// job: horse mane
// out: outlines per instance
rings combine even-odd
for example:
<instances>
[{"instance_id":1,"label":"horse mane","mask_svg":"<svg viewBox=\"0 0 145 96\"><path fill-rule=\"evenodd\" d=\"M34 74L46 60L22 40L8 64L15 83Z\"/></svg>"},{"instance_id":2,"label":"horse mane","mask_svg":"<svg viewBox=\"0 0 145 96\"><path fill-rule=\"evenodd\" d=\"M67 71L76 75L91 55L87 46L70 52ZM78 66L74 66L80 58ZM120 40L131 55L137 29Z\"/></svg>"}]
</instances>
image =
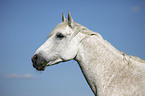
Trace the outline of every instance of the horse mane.
<instances>
[{"instance_id":1,"label":"horse mane","mask_svg":"<svg viewBox=\"0 0 145 96\"><path fill-rule=\"evenodd\" d=\"M135 56L130 55L126 55L125 53L120 51L117 49L110 43L106 40L104 40L102 36L97 32L92 31L85 27L80 24L76 23L75 24L80 28L76 28L79 29L75 32L77 33L74 33L75 35L79 33L77 32L80 32L89 36L95 36L99 41L105 45L105 47L108 47L110 51L111 49L113 53L114 51L116 54L116 56L119 52L119 56L120 55L124 58L122 59L127 58L128 58L133 60L141 63L145 63L145 60L142 59ZM129 61L128 59L126 60Z\"/></svg>"},{"instance_id":2,"label":"horse mane","mask_svg":"<svg viewBox=\"0 0 145 96\"><path fill-rule=\"evenodd\" d=\"M89 36L95 36L96 38L97 39L103 44L111 50L116 52L117 53L123 54L124 53L120 51L113 46L110 44L112 43L110 43L106 40L104 40L102 36L97 32L92 31L85 27L77 23L77 24L80 28L80 31L78 31ZM75 34L76 34L76 33L75 32Z\"/></svg>"}]
</instances>

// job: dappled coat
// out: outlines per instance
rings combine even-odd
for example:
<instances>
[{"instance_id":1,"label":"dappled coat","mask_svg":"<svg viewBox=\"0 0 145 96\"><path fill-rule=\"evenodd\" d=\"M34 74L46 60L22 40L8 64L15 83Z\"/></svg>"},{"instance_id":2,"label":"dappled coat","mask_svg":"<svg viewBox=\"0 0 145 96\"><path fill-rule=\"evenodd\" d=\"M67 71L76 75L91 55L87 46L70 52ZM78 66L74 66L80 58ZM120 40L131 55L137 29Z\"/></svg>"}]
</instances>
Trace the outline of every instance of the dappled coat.
<instances>
[{"instance_id":1,"label":"dappled coat","mask_svg":"<svg viewBox=\"0 0 145 96\"><path fill-rule=\"evenodd\" d=\"M95 32L94 32L79 24L74 22L69 12L68 16L68 20L67 18L66 20L63 14L62 21L62 22L57 25L57 26L50 34L47 41L38 49L32 58L33 65L37 70L42 71L48 66L73 59L77 61L90 87L95 95L96 96L145 96L145 61L137 57L133 56L126 55L125 53L121 52L115 48L108 42L102 38L102 37L99 33Z\"/></svg>"}]
</instances>

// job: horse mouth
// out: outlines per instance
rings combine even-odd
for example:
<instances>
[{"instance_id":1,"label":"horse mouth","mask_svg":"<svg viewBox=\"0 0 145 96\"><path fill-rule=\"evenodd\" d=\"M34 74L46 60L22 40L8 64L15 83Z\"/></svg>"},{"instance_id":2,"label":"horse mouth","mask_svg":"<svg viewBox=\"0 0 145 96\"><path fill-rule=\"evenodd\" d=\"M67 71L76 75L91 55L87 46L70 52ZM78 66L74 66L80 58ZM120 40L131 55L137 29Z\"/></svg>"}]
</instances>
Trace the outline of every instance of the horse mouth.
<instances>
[{"instance_id":1,"label":"horse mouth","mask_svg":"<svg viewBox=\"0 0 145 96\"><path fill-rule=\"evenodd\" d=\"M44 71L45 70L47 66L47 62L40 62L42 63L38 65L34 64L33 65L34 68L36 68L36 70L40 71Z\"/></svg>"},{"instance_id":2,"label":"horse mouth","mask_svg":"<svg viewBox=\"0 0 145 96\"><path fill-rule=\"evenodd\" d=\"M49 66L59 63L63 61L62 59L57 59L53 61L50 61L45 65Z\"/></svg>"},{"instance_id":3,"label":"horse mouth","mask_svg":"<svg viewBox=\"0 0 145 96\"><path fill-rule=\"evenodd\" d=\"M40 71L44 71L48 65L49 66L54 65L58 63L62 62L62 59L59 59L57 60L45 62L41 62L41 64L36 66L33 64L33 67L37 69L36 70Z\"/></svg>"}]
</instances>

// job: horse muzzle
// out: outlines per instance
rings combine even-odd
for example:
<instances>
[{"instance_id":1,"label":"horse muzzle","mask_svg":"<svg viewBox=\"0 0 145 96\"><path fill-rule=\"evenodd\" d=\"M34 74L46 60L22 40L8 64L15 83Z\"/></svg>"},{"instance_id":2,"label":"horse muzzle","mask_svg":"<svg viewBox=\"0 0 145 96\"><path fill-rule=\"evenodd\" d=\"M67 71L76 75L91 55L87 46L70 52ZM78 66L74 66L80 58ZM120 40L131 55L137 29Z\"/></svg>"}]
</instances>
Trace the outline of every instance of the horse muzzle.
<instances>
[{"instance_id":1,"label":"horse muzzle","mask_svg":"<svg viewBox=\"0 0 145 96\"><path fill-rule=\"evenodd\" d=\"M44 71L47 66L47 61L40 55L42 54L35 54L31 59L33 63L33 67L37 69L36 70L40 71Z\"/></svg>"}]
</instances>

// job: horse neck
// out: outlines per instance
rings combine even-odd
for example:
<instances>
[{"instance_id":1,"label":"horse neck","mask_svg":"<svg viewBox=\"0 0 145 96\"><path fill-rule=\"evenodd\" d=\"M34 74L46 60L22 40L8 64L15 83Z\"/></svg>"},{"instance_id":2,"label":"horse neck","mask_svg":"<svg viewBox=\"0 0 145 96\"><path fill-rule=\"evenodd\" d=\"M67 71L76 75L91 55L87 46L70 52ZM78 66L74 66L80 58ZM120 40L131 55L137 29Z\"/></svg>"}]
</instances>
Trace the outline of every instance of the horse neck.
<instances>
[{"instance_id":1,"label":"horse neck","mask_svg":"<svg viewBox=\"0 0 145 96\"><path fill-rule=\"evenodd\" d=\"M79 63L83 63L88 64L88 66L92 64L92 66L96 66L100 64L101 64L102 67L102 64L107 64L113 62L111 61L115 62L118 62L120 60L122 61L124 53L121 52L114 47L108 42L101 37L97 37L96 35L91 35L93 36L85 36L88 38L83 39L79 47L78 55L77 53L76 59L78 62Z\"/></svg>"},{"instance_id":2,"label":"horse neck","mask_svg":"<svg viewBox=\"0 0 145 96\"><path fill-rule=\"evenodd\" d=\"M108 84L108 81L106 81L107 75L105 74L109 74L113 75L113 73L110 73L110 71L115 73L119 68L119 71L122 66L122 69L124 65L122 64L121 66L121 62L123 62L123 57L122 53L115 48L109 43L102 38L100 37L99 39L98 37L94 35L95 36L90 36L90 37L83 40L80 45L78 53L76 57L77 62L78 62L83 73L90 86L94 93L96 93L96 86L99 93L102 89L103 88L105 87L102 87Z\"/></svg>"}]
</instances>

